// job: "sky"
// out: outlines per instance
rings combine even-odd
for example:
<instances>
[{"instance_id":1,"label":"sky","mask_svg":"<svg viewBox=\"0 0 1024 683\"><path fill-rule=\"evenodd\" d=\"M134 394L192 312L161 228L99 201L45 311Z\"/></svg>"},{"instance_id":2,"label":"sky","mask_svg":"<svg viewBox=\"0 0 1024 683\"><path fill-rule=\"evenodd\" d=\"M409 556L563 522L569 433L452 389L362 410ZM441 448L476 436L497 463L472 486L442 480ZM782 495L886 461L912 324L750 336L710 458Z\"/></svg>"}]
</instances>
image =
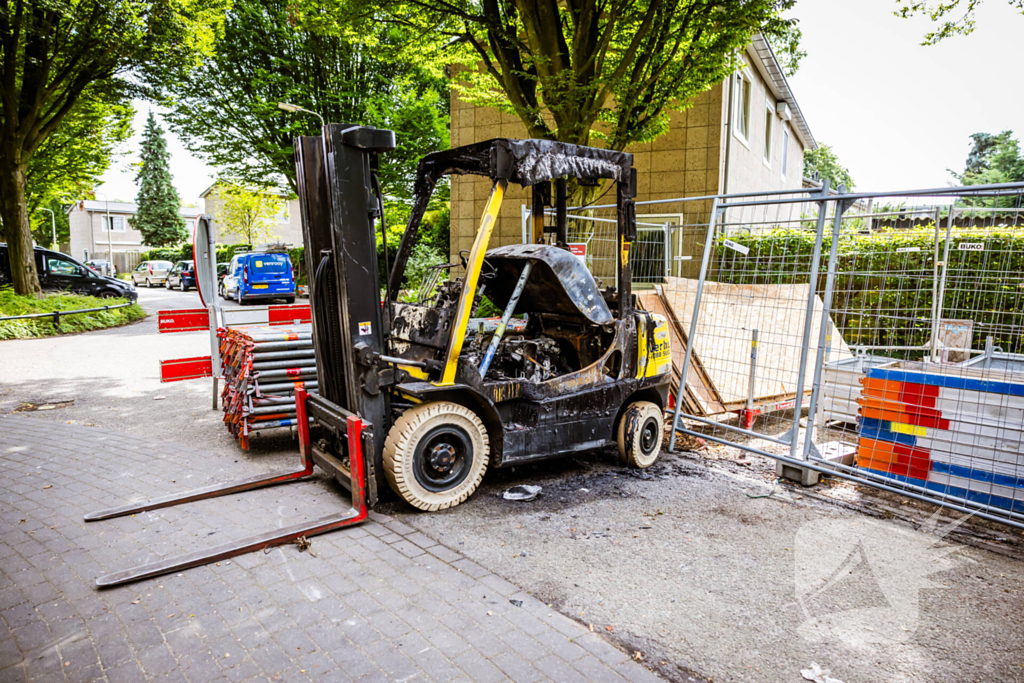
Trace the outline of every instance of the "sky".
<instances>
[{"instance_id":1,"label":"sky","mask_svg":"<svg viewBox=\"0 0 1024 683\"><path fill-rule=\"evenodd\" d=\"M949 38L934 46L919 45L932 23L923 17L906 20L893 16L896 0L799 0L790 15L800 20L803 48L809 53L789 83L817 141L830 145L851 173L859 191L897 190L948 186L953 179L945 169L962 170L970 145L969 135L976 132L996 133L1009 128L1024 136L1024 91L1017 84L1024 17L1003 0L986 0L977 15L979 25L972 35ZM135 201L134 168L145 120L152 105L138 100L134 125L135 134L123 147L124 153L103 176L99 191L116 200ZM167 138L175 184L184 204L200 204L199 194L213 182L217 171L187 151L179 139L168 131Z\"/></svg>"},{"instance_id":2,"label":"sky","mask_svg":"<svg viewBox=\"0 0 1024 683\"><path fill-rule=\"evenodd\" d=\"M997 133L1006 129L1014 130L1019 140L1024 132L1024 93L1015 78L1021 64L1020 37L1024 29L1024 16L1002 0L986 0L977 15L977 28L971 35L948 38L933 46L919 45L932 24L927 18L901 19L892 15L896 0L799 0L791 14L800 20L803 48L809 53L789 83L817 141L831 146L842 164L849 169L859 192L944 187L954 181L946 169L962 171L970 146L970 134L977 132Z\"/></svg>"}]
</instances>

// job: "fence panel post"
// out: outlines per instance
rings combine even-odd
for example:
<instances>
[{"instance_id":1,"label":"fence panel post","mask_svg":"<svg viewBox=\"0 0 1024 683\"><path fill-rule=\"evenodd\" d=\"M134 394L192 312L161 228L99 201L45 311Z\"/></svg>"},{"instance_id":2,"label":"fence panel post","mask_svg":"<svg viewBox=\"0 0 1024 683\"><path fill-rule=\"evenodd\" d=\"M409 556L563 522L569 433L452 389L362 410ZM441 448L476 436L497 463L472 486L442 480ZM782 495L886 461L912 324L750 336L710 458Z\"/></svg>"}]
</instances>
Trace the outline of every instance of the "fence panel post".
<instances>
[{"instance_id":1,"label":"fence panel post","mask_svg":"<svg viewBox=\"0 0 1024 683\"><path fill-rule=\"evenodd\" d=\"M716 195L713 201L708 226L697 287L695 294L694 307L687 339L685 355L676 394L676 406L673 419L669 445L669 451L673 452L675 448L676 432L678 428L683 400L685 394L687 376L690 366L700 307L702 293L710 262L711 253L715 235L715 228L719 211L719 199Z\"/></svg>"},{"instance_id":2,"label":"fence panel post","mask_svg":"<svg viewBox=\"0 0 1024 683\"><path fill-rule=\"evenodd\" d=\"M815 364L812 379L812 392L808 408L808 420L804 438L803 460L807 460L812 453L819 455L813 443L813 438L817 407L821 388L821 383L826 347L831 345L831 313L837 267L839 240L843 215L848 206L848 202L837 198L831 238L825 289L822 297L823 307L820 323ZM840 196L845 193L845 186L839 186Z\"/></svg>"},{"instance_id":3,"label":"fence panel post","mask_svg":"<svg viewBox=\"0 0 1024 683\"><path fill-rule=\"evenodd\" d=\"M808 347L810 342L811 327L814 316L814 305L816 297L816 289L824 230L829 199L829 181L826 177L822 184L816 228L816 232L808 281L808 297L802 337L802 343L798 365L798 375L795 393L793 422L790 434L790 458L797 459L799 430L807 366Z\"/></svg>"}]
</instances>

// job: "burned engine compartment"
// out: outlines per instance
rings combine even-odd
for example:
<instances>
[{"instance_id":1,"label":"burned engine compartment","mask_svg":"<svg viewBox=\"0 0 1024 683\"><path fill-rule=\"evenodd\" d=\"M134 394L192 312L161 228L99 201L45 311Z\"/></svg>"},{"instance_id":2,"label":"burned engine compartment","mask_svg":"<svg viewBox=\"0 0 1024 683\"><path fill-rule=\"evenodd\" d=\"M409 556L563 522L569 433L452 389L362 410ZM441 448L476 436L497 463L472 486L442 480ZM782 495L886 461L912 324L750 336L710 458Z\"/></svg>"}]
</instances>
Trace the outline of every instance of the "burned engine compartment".
<instances>
[{"instance_id":1,"label":"burned engine compartment","mask_svg":"<svg viewBox=\"0 0 1024 683\"><path fill-rule=\"evenodd\" d=\"M513 318L496 351L495 356L483 379L487 382L518 380L539 383L581 370L602 356L614 340L614 331L588 322L581 317L576 320L523 310L523 318ZM464 355L474 366L479 367L494 332L486 323L468 335Z\"/></svg>"},{"instance_id":2,"label":"burned engine compartment","mask_svg":"<svg viewBox=\"0 0 1024 683\"><path fill-rule=\"evenodd\" d=\"M488 252L465 332L460 358L464 365L484 370L483 382L506 382L512 380L540 383L581 370L601 358L611 346L615 337L615 324L608 304L616 304L614 292L601 292L592 276L581 261L563 248L537 244L502 247ZM435 277L426 293L421 288L416 304L394 302L391 344L394 354L412 361L441 361L452 333L463 285L462 278L453 278L438 282ZM507 325L502 329L501 318L471 317L477 314L484 295L499 309L503 309ZM488 362L486 354L496 334L499 339ZM455 266L444 265L437 268L448 271Z\"/></svg>"}]
</instances>

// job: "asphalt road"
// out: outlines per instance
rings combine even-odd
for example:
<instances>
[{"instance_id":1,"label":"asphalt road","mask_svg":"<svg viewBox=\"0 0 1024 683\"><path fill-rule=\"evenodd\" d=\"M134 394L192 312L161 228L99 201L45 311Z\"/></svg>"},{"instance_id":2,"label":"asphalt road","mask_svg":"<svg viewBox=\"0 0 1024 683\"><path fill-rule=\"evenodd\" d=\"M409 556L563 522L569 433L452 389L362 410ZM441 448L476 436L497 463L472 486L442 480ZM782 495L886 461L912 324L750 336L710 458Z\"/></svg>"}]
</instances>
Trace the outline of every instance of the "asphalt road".
<instances>
[{"instance_id":1,"label":"asphalt road","mask_svg":"<svg viewBox=\"0 0 1024 683\"><path fill-rule=\"evenodd\" d=\"M1024 599L1021 532L971 521L946 538L917 531L933 509L882 497L870 491L839 484L805 490L782 484L774 488L770 463L757 457L738 460L735 450L711 448L664 458L652 471L638 475L621 469L612 452L488 474L480 491L462 506L442 513L419 514L394 501L381 509L524 588L567 615L615 638L670 680L759 681L804 681L801 672L816 664L844 683L887 681L963 681L1024 680L1024 629L1019 628ZM257 437L250 452L241 453L210 406L210 379L160 384L158 360L209 354L206 333L157 335L155 316L127 327L70 337L0 342L0 412L10 412L25 402L74 401L66 407L34 414L44 419L106 427L266 466L295 458L295 445L288 434ZM140 289L140 302L148 311L198 305L196 294ZM499 497L504 488L520 483L542 484L544 494L532 503L512 503Z\"/></svg>"}]
</instances>

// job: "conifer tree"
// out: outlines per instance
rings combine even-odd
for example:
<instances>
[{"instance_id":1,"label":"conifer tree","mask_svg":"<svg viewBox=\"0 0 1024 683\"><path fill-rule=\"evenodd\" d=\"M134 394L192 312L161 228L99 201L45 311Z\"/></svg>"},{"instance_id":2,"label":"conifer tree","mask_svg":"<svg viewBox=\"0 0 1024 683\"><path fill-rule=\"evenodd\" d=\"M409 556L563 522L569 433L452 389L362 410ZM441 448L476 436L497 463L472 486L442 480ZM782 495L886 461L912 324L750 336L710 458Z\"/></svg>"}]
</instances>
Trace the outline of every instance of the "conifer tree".
<instances>
[{"instance_id":1,"label":"conifer tree","mask_svg":"<svg viewBox=\"0 0 1024 683\"><path fill-rule=\"evenodd\" d=\"M143 137L140 166L136 179L139 188L137 198L138 209L136 215L128 222L141 233L145 244L155 247L174 245L186 239L188 235L184 221L180 215L181 203L169 169L169 157L163 130L159 125L154 114L150 111Z\"/></svg>"}]
</instances>

